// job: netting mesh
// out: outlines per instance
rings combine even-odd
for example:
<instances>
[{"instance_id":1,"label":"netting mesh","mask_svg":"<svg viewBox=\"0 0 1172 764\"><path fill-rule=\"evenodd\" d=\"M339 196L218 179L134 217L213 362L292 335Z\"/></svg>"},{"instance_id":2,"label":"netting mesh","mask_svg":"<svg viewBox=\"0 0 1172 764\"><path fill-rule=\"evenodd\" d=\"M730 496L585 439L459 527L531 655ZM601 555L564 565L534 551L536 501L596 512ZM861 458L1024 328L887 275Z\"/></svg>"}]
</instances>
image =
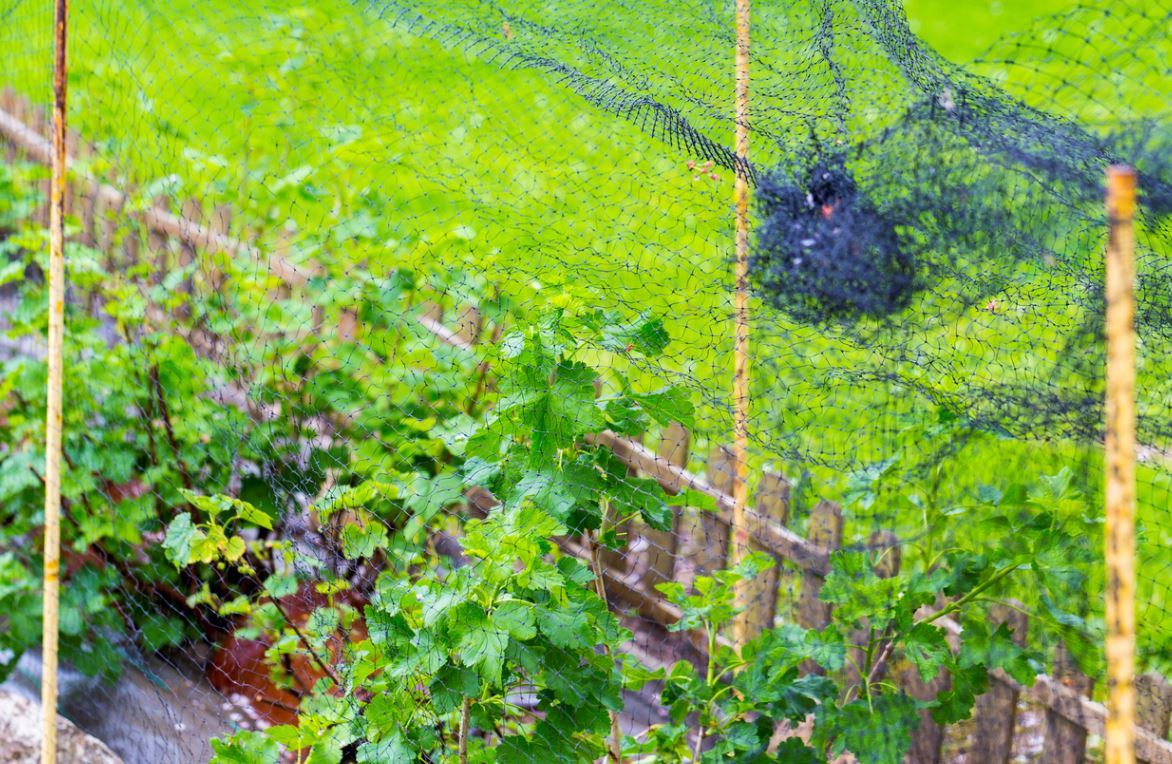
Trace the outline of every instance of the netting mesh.
<instances>
[{"instance_id":1,"label":"netting mesh","mask_svg":"<svg viewBox=\"0 0 1172 764\"><path fill-rule=\"evenodd\" d=\"M1172 186L1168 105L1171 8L1159 1L1082 5L1026 22L962 66L920 39L891 0L812 0L753 8L749 159L735 154L733 3L341 2L75 0L70 10L71 171L62 610L63 711L107 740L127 762L248 761L857 761L1096 760L1103 691L1103 171L1113 161L1138 167L1139 654L1143 759L1166 762L1172 653L1168 251ZM25 0L0 0L1 81L0 250L0 674L13 686L35 686L40 625L46 142L53 25L42 7ZM733 177L751 179L749 475L751 558L730 545L734 464Z\"/></svg>"}]
</instances>

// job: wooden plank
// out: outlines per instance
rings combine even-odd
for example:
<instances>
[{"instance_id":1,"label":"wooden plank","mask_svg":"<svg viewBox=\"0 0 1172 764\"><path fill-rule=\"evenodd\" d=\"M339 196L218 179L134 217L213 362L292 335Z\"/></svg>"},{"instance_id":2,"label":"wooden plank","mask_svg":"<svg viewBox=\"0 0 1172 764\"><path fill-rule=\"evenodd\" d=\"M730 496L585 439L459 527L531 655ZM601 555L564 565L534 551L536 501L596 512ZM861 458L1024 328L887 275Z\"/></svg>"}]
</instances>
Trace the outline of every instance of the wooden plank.
<instances>
[{"instance_id":1,"label":"wooden plank","mask_svg":"<svg viewBox=\"0 0 1172 764\"><path fill-rule=\"evenodd\" d=\"M942 760L945 728L932 719L928 710L918 710L919 725L911 734L911 746L906 760L915 764L939 764ZM901 661L896 672L897 682L912 698L922 701L934 700L937 696L951 688L951 676L947 671L942 671L930 680L924 680L911 662Z\"/></svg>"},{"instance_id":2,"label":"wooden plank","mask_svg":"<svg viewBox=\"0 0 1172 764\"><path fill-rule=\"evenodd\" d=\"M1089 720L1083 717L1083 709L1076 704L1068 703L1066 709L1058 709L1052 701L1046 715L1044 746L1041 760L1043 764L1081 764L1085 759ZM1092 688L1092 680L1079 670L1064 644L1060 644L1055 653L1053 675L1056 681L1071 689L1080 696L1089 695Z\"/></svg>"},{"instance_id":3,"label":"wooden plank","mask_svg":"<svg viewBox=\"0 0 1172 764\"><path fill-rule=\"evenodd\" d=\"M233 212L230 206L222 204L216 206L212 213L208 230L208 237L213 240L226 240L230 234L233 218ZM227 282L227 278L216 261L216 256L221 255L220 251L213 249L203 249L208 258L207 266L200 270L208 286L214 293L222 290Z\"/></svg>"},{"instance_id":4,"label":"wooden plank","mask_svg":"<svg viewBox=\"0 0 1172 764\"><path fill-rule=\"evenodd\" d=\"M791 583L793 578L789 571L781 569L781 561L775 558L775 565L744 584L743 595L745 609L741 617L744 621L743 637L753 639L766 629L772 628L777 608L779 583L784 578ZM763 523L775 523L784 527L788 521L791 484L783 475L774 471L765 471L755 493L757 511L749 522L750 532ZM766 548L757 541L750 541L751 550L757 552L769 552Z\"/></svg>"},{"instance_id":5,"label":"wooden plank","mask_svg":"<svg viewBox=\"0 0 1172 764\"><path fill-rule=\"evenodd\" d=\"M1154 673L1147 673L1137 677L1135 684L1137 705L1137 721L1140 727L1145 729L1158 739L1164 740L1168 739L1172 717L1172 685L1163 677ZM1141 756L1140 761L1146 761Z\"/></svg>"},{"instance_id":6,"label":"wooden plank","mask_svg":"<svg viewBox=\"0 0 1172 764\"><path fill-rule=\"evenodd\" d=\"M703 478L669 464L644 447L628 444L610 430L585 437L586 442L609 447L628 465L635 466L670 492L691 490L711 496L716 502L719 518L726 526L731 524L732 497L711 485ZM756 529L751 536L772 553L789 560L804 570L812 570L825 575L829 569L828 550L819 547L792 531L776 524L756 522L757 511L753 508L746 508L746 515Z\"/></svg>"},{"instance_id":7,"label":"wooden plank","mask_svg":"<svg viewBox=\"0 0 1172 764\"><path fill-rule=\"evenodd\" d=\"M812 545L820 549L835 550L841 546L843 530L843 518L840 505L822 499L813 509L808 520L806 540ZM802 581L798 612L798 623L805 628L821 630L830 623L831 606L818 598L826 578L821 572L806 570Z\"/></svg>"},{"instance_id":8,"label":"wooden plank","mask_svg":"<svg viewBox=\"0 0 1172 764\"><path fill-rule=\"evenodd\" d=\"M685 555L694 566L695 576L709 575L726 567L729 553L730 527L716 512L694 510L685 514L685 529L684 542L686 546ZM709 483L717 490L731 496L735 475L735 466L732 448L725 446L716 446L711 449L707 464L707 475Z\"/></svg>"},{"instance_id":9,"label":"wooden plank","mask_svg":"<svg viewBox=\"0 0 1172 764\"><path fill-rule=\"evenodd\" d=\"M483 323L480 311L475 306L467 305L460 309L453 331L456 337L469 345L474 345L479 342Z\"/></svg>"},{"instance_id":10,"label":"wooden plank","mask_svg":"<svg viewBox=\"0 0 1172 764\"><path fill-rule=\"evenodd\" d=\"M630 573L633 567L633 557L632 544L634 528L634 519L629 517L617 519L609 516L608 521L613 527L615 533L621 544L620 548L616 549L603 546L600 550L600 562L604 567L617 575L625 577ZM627 438L630 443L642 443L642 435ZM634 477L638 474L635 468L628 466L627 477ZM599 381L598 390L601 390L601 381Z\"/></svg>"},{"instance_id":11,"label":"wooden plank","mask_svg":"<svg viewBox=\"0 0 1172 764\"><path fill-rule=\"evenodd\" d=\"M97 196L91 191L87 182L81 191L80 213L81 229L81 243L89 247L97 247Z\"/></svg>"},{"instance_id":12,"label":"wooden plank","mask_svg":"<svg viewBox=\"0 0 1172 764\"><path fill-rule=\"evenodd\" d=\"M657 585L673 580L678 544L678 535L681 531L681 511L676 507L673 512L672 528L667 531L654 530L645 526L640 530L645 546L646 565L641 577L643 588L653 592ZM657 451L658 457L667 463L679 468L685 468L688 462L691 436L688 430L678 423L671 423L661 434Z\"/></svg>"},{"instance_id":13,"label":"wooden plank","mask_svg":"<svg viewBox=\"0 0 1172 764\"><path fill-rule=\"evenodd\" d=\"M1011 761L1013 737L1016 721L1019 692L1016 688L997 682L991 682L989 690L978 698L974 710L973 744L970 750L968 761L974 764L1007 764ZM995 625L1005 624L1012 630L1014 642L1021 647L1025 646L1029 619L1017 603L996 603L989 608L989 619Z\"/></svg>"},{"instance_id":14,"label":"wooden plank","mask_svg":"<svg viewBox=\"0 0 1172 764\"><path fill-rule=\"evenodd\" d=\"M147 228L147 247L153 258L154 270L154 283L162 283L170 268L170 237L164 232L155 228ZM160 195L155 197L152 204L153 208L161 212L169 208L169 200L164 196Z\"/></svg>"}]
</instances>

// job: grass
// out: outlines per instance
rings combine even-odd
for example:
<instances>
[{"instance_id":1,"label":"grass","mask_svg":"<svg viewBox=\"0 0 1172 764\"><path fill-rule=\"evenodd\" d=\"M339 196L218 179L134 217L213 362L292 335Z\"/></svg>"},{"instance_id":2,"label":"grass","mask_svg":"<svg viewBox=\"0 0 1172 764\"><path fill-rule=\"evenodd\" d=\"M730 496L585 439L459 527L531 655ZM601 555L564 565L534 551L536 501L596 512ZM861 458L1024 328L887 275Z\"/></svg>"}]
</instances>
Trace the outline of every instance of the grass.
<instances>
[{"instance_id":1,"label":"grass","mask_svg":"<svg viewBox=\"0 0 1172 764\"><path fill-rule=\"evenodd\" d=\"M377 274L402 264L459 269L504 287L522 305L534 292L565 293L632 313L645 308L665 314L674 340L670 367L645 369L640 382L650 385L668 373L692 387L705 415L699 430L715 441L730 431L726 405L730 379L730 177L695 179L684 163L696 157L649 138L639 127L567 95L565 88L530 70L513 69L392 27L342 0L321 0L301 6L259 0L147 1L116 3L77 4L72 35L71 122L140 187L144 201L157 193L232 204L259 227L263 242L276 247L282 229L296 230L289 258L327 262L338 274L359 267ZM1026 303L993 313L982 310L983 299L958 312L944 286L909 309L923 360L891 368L879 351L832 330L795 323L760 305L755 306L755 461L782 460L788 473L810 468L824 492L840 493L845 470L890 456L907 421L932 416L935 408L912 389L915 384L970 406L1008 380L1042 387L1064 351L1054 339L1072 331L1083 316L1047 304L1045 330ZM606 34L636 73L651 76L665 54L680 56L666 88L690 93L711 76L729 41L702 23L691 27L651 1L646 19L616 27L617 13L578 20L593 34ZM1071 3L1045 0L1000 7L915 0L907 5L912 27L953 61L970 61L1003 33L1026 28L1037 13L1064 10ZM1093 450L1073 443L984 439L955 457L954 493L1013 475L1053 473L1064 464L1097 465ZM0 74L26 93L48 93L47 23L39 7L11 1L0 9L8 37L24 41L0 65ZM1140 480L1148 555L1172 542L1172 507L1163 470L1147 470ZM761 20L759 47L792 65L800 56L782 43L815 24L805 8ZM1148 633L1166 640L1172 626L1166 587L1153 577L1144 581ZM763 74L758 96L767 104L794 92ZM897 371L903 384L861 380L858 370ZM1094 511L1099 483L1096 468L1087 468L1088 511ZM1025 266L1013 281L1034 286L1042 272ZM600 66L569 40L560 42L567 55ZM864 64L885 77L890 64L864 57ZM1037 297L1060 303L1061 282ZM869 523L861 517L853 530L864 534ZM506 31L492 27L480 31L503 38Z\"/></svg>"}]
</instances>

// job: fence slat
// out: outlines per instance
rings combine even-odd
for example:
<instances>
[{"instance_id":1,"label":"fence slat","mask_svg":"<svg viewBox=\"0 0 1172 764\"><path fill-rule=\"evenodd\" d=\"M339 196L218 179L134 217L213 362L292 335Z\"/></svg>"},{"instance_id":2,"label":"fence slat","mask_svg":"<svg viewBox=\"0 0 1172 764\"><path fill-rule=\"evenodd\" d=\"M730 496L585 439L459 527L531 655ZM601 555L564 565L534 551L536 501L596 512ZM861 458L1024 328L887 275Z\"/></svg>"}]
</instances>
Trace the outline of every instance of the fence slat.
<instances>
[{"instance_id":1,"label":"fence slat","mask_svg":"<svg viewBox=\"0 0 1172 764\"><path fill-rule=\"evenodd\" d=\"M777 607L779 582L782 577L781 561L775 558L775 566L744 584L743 594L746 608L741 617L745 621L744 634L747 639L752 639L768 628L772 628ZM755 495L756 515L749 520L750 532L753 526L769 523L787 524L789 511L790 483L784 476L777 472L768 471L763 473ZM756 541L750 541L750 549L756 552L768 551Z\"/></svg>"},{"instance_id":2,"label":"fence slat","mask_svg":"<svg viewBox=\"0 0 1172 764\"><path fill-rule=\"evenodd\" d=\"M831 551L836 550L841 546L843 529L843 518L840 505L822 499L812 510L807 525L807 540L812 544ZM825 580L823 576L808 570L803 575L798 611L798 620L800 625L808 629L823 629L830 623L830 605L823 602L818 598Z\"/></svg>"},{"instance_id":3,"label":"fence slat","mask_svg":"<svg viewBox=\"0 0 1172 764\"><path fill-rule=\"evenodd\" d=\"M1168 739L1172 717L1172 685L1163 677L1154 673L1147 673L1137 677L1135 684L1137 707L1137 722L1139 726L1149 731L1162 741ZM1141 757L1140 761L1147 761Z\"/></svg>"},{"instance_id":4,"label":"fence slat","mask_svg":"<svg viewBox=\"0 0 1172 764\"><path fill-rule=\"evenodd\" d=\"M713 512L705 511L692 511L698 521L689 522L691 532L689 540L690 552L689 557L694 563L696 575L710 575L715 571L724 568L728 558L730 529L720 516ZM734 477L734 461L732 451L728 446L716 446L711 450L707 466L708 481L715 488L723 493L731 495Z\"/></svg>"},{"instance_id":5,"label":"fence slat","mask_svg":"<svg viewBox=\"0 0 1172 764\"><path fill-rule=\"evenodd\" d=\"M642 584L647 591L654 591L658 584L673 580L676 555L679 548L678 535L681 530L681 512L678 508L673 511L672 528L666 532L644 527L641 532L646 548L646 567L642 576ZM658 457L674 466L684 468L688 462L691 437L687 429L677 423L672 423L662 432L657 450ZM664 490L673 495L679 491Z\"/></svg>"},{"instance_id":6,"label":"fence slat","mask_svg":"<svg viewBox=\"0 0 1172 764\"><path fill-rule=\"evenodd\" d=\"M916 764L939 764L942 760L945 729L933 720L928 711L922 709L918 712L920 720L919 726L911 734L911 745L907 760ZM897 673L897 682L911 698L923 701L933 700L941 693L951 689L951 675L944 670L931 680L925 681L921 678L917 669L909 662L903 661Z\"/></svg>"},{"instance_id":7,"label":"fence slat","mask_svg":"<svg viewBox=\"0 0 1172 764\"><path fill-rule=\"evenodd\" d=\"M632 543L634 536L635 521L629 517L623 519L612 527L623 545L618 549L613 549L604 546L601 550L600 559L603 566L620 577L624 577L629 574L633 566L633 554ZM626 438L627 442L641 444L643 436L639 435ZM627 476L636 477L638 472L635 468L628 466ZM607 518L613 522L615 518Z\"/></svg>"},{"instance_id":8,"label":"fence slat","mask_svg":"<svg viewBox=\"0 0 1172 764\"><path fill-rule=\"evenodd\" d=\"M1011 761L1013 736L1015 730L1019 693L1016 688L994 681L987 692L978 698L974 711L975 722L973 736L973 741L968 760L974 764L1007 764ZM989 608L989 619L994 625L1006 624L1013 632L1014 642L1024 648L1029 617L1019 608L1011 604L996 603Z\"/></svg>"},{"instance_id":9,"label":"fence slat","mask_svg":"<svg viewBox=\"0 0 1172 764\"><path fill-rule=\"evenodd\" d=\"M230 233L233 219L233 212L231 207L225 204L215 206L209 222L209 232L211 241L222 240L227 240ZM204 252L206 265L199 270L203 273L208 286L214 293L223 289L227 279L217 262L217 257L222 255L215 247L210 247Z\"/></svg>"},{"instance_id":10,"label":"fence slat","mask_svg":"<svg viewBox=\"0 0 1172 764\"><path fill-rule=\"evenodd\" d=\"M1085 725L1077 724L1055 710L1047 708L1046 717L1046 727L1043 751L1041 760L1042 764L1081 764L1085 761L1086 751L1087 730ZM1089 696L1092 688L1092 680L1078 669L1072 656L1064 644L1060 644L1055 652L1054 665L1052 676L1062 684L1083 695Z\"/></svg>"},{"instance_id":11,"label":"fence slat","mask_svg":"<svg viewBox=\"0 0 1172 764\"><path fill-rule=\"evenodd\" d=\"M474 306L469 305L461 308L453 330L456 336L471 346L479 343L483 323L480 311Z\"/></svg>"},{"instance_id":12,"label":"fence slat","mask_svg":"<svg viewBox=\"0 0 1172 764\"><path fill-rule=\"evenodd\" d=\"M161 283L169 270L169 238L163 233L154 228L148 228L147 237L148 249L153 258L154 278L154 283ZM166 196L156 196L152 205L157 211L164 212L169 209L169 201Z\"/></svg>"}]
</instances>

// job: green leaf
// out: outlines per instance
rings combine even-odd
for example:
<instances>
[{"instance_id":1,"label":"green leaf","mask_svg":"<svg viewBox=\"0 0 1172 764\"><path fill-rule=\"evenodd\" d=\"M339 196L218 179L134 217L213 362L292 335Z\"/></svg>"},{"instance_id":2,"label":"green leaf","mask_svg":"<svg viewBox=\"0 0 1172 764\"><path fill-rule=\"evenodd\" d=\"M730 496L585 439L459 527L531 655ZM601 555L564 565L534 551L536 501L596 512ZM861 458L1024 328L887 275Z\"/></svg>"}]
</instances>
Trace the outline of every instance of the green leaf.
<instances>
[{"instance_id":1,"label":"green leaf","mask_svg":"<svg viewBox=\"0 0 1172 764\"><path fill-rule=\"evenodd\" d=\"M203 538L203 534L193 525L190 513L184 512L175 517L168 526L162 546L166 557L178 568L188 565L192 559L191 553L193 543Z\"/></svg>"},{"instance_id":2,"label":"green leaf","mask_svg":"<svg viewBox=\"0 0 1172 764\"><path fill-rule=\"evenodd\" d=\"M380 522L372 521L363 526L355 524L348 524L342 530L341 534L342 552L344 557L349 560L372 557L379 549L386 547L388 536L386 528Z\"/></svg>"},{"instance_id":3,"label":"green leaf","mask_svg":"<svg viewBox=\"0 0 1172 764\"><path fill-rule=\"evenodd\" d=\"M161 613L153 612L147 612L139 623L143 647L150 652L155 652L164 648L176 646L182 642L184 637L184 621Z\"/></svg>"},{"instance_id":4,"label":"green leaf","mask_svg":"<svg viewBox=\"0 0 1172 764\"><path fill-rule=\"evenodd\" d=\"M241 558L246 552L246 545L243 538L239 536L233 536L228 538L224 547L223 552L224 558L230 562L235 562Z\"/></svg>"},{"instance_id":5,"label":"green leaf","mask_svg":"<svg viewBox=\"0 0 1172 764\"><path fill-rule=\"evenodd\" d=\"M664 500L664 492L655 480L625 477L610 485L609 490L615 507L621 516L625 517L637 514L654 530L667 531L672 528L674 513Z\"/></svg>"},{"instance_id":6,"label":"green leaf","mask_svg":"<svg viewBox=\"0 0 1172 764\"><path fill-rule=\"evenodd\" d=\"M929 624L921 623L916 625L905 635L904 646L905 654L915 667L923 681L930 681L936 677L951 658L951 651L944 631Z\"/></svg>"},{"instance_id":7,"label":"green leaf","mask_svg":"<svg viewBox=\"0 0 1172 764\"><path fill-rule=\"evenodd\" d=\"M631 397L620 397L606 402L604 409L609 429L619 434L635 436L644 433L649 425L643 410Z\"/></svg>"},{"instance_id":8,"label":"green leaf","mask_svg":"<svg viewBox=\"0 0 1172 764\"><path fill-rule=\"evenodd\" d=\"M206 496L197 494L192 491L182 488L178 490L191 505L205 513L210 521L215 521L221 513L228 511L234 511L237 518L266 529L272 529L272 519L268 514L249 503L235 498L224 496Z\"/></svg>"},{"instance_id":9,"label":"green leaf","mask_svg":"<svg viewBox=\"0 0 1172 764\"><path fill-rule=\"evenodd\" d=\"M942 725L952 724L968 718L971 713L977 697L985 692L988 686L988 667L979 663L972 666L963 668L955 666L951 667L951 683L948 689L938 694L930 708L930 713L933 720Z\"/></svg>"},{"instance_id":10,"label":"green leaf","mask_svg":"<svg viewBox=\"0 0 1172 764\"><path fill-rule=\"evenodd\" d=\"M648 357L654 357L663 353L669 343L669 336L661 319L644 313L633 321L621 324L613 324L602 327L603 337L602 343L605 348L614 352L621 353L636 351Z\"/></svg>"},{"instance_id":11,"label":"green leaf","mask_svg":"<svg viewBox=\"0 0 1172 764\"><path fill-rule=\"evenodd\" d=\"M400 731L396 730L388 739L375 743L367 742L359 746L357 753L357 761L361 764L415 764L419 753L410 747Z\"/></svg>"},{"instance_id":12,"label":"green leaf","mask_svg":"<svg viewBox=\"0 0 1172 764\"><path fill-rule=\"evenodd\" d=\"M693 429L695 413L694 407L686 390L678 387L665 387L653 392L640 394L631 392L627 395L639 404L653 420L665 427L673 423L678 423L689 429Z\"/></svg>"},{"instance_id":13,"label":"green leaf","mask_svg":"<svg viewBox=\"0 0 1172 764\"><path fill-rule=\"evenodd\" d=\"M23 449L13 452L5 453L0 462L0 502L7 502L23 491L40 485L36 470L43 464L44 457L35 453L32 449Z\"/></svg>"},{"instance_id":14,"label":"green leaf","mask_svg":"<svg viewBox=\"0 0 1172 764\"><path fill-rule=\"evenodd\" d=\"M500 604L492 614L491 619L495 625L505 630L515 639L523 641L533 638L536 634L534 606L526 601L510 600Z\"/></svg>"},{"instance_id":15,"label":"green leaf","mask_svg":"<svg viewBox=\"0 0 1172 764\"><path fill-rule=\"evenodd\" d=\"M274 599L279 599L296 593L298 588L298 584L296 576L291 574L275 573L267 578L264 585L266 593Z\"/></svg>"},{"instance_id":16,"label":"green leaf","mask_svg":"<svg viewBox=\"0 0 1172 764\"><path fill-rule=\"evenodd\" d=\"M718 511L718 507L716 499L712 496L703 492L691 489L686 489L675 495L666 497L665 501L669 506L682 507L687 507L714 512Z\"/></svg>"},{"instance_id":17,"label":"green leaf","mask_svg":"<svg viewBox=\"0 0 1172 764\"><path fill-rule=\"evenodd\" d=\"M823 764L824 758L820 756L816 750L806 745L801 738L795 736L784 739L777 748L772 760L786 764Z\"/></svg>"},{"instance_id":18,"label":"green leaf","mask_svg":"<svg viewBox=\"0 0 1172 764\"><path fill-rule=\"evenodd\" d=\"M280 747L276 741L259 732L240 730L226 740L212 738L211 745L215 754L209 764L280 764Z\"/></svg>"},{"instance_id":19,"label":"green leaf","mask_svg":"<svg viewBox=\"0 0 1172 764\"><path fill-rule=\"evenodd\" d=\"M509 639L507 631L486 625L474 629L464 634L459 643L458 650L464 665L471 667L479 667L480 676L486 681L495 685L500 683L504 652Z\"/></svg>"},{"instance_id":20,"label":"green leaf","mask_svg":"<svg viewBox=\"0 0 1172 764\"><path fill-rule=\"evenodd\" d=\"M439 714L449 713L459 707L462 703L464 698L476 698L480 691L480 684L478 675L473 669L448 665L439 670L428 687L435 712Z\"/></svg>"},{"instance_id":21,"label":"green leaf","mask_svg":"<svg viewBox=\"0 0 1172 764\"><path fill-rule=\"evenodd\" d=\"M915 700L905 695L888 694L870 700L854 700L839 709L832 703L821 704L817 711L813 742L819 747L830 744L830 752L835 755L851 752L860 760L873 764L900 764L910 747L911 739L910 732L919 726L919 718Z\"/></svg>"},{"instance_id":22,"label":"green leaf","mask_svg":"<svg viewBox=\"0 0 1172 764\"><path fill-rule=\"evenodd\" d=\"M262 528L272 530L272 518L262 510L249 503L236 499L231 499L232 505L235 509L239 518Z\"/></svg>"},{"instance_id":23,"label":"green leaf","mask_svg":"<svg viewBox=\"0 0 1172 764\"><path fill-rule=\"evenodd\" d=\"M542 631L555 646L571 650L592 646L592 635L587 614L569 607L550 609L541 609L538 614L538 623Z\"/></svg>"}]
</instances>

